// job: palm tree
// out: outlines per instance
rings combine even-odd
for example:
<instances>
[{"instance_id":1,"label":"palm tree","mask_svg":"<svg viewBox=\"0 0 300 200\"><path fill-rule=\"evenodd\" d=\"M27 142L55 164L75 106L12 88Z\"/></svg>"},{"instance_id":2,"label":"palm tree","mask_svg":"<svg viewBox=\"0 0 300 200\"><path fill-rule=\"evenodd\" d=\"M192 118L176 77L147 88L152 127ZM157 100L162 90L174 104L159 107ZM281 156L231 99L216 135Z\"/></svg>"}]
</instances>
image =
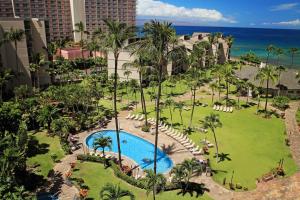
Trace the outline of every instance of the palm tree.
<instances>
[{"instance_id":1,"label":"palm tree","mask_svg":"<svg viewBox=\"0 0 300 200\"><path fill-rule=\"evenodd\" d=\"M129 95L128 97L129 93L128 90L129 80L129 76L133 73L129 70L125 70L123 74L124 74L125 77L126 75L126 85L125 83L126 88L126 92L128 100L128 105L129 103Z\"/></svg>"},{"instance_id":2,"label":"palm tree","mask_svg":"<svg viewBox=\"0 0 300 200\"><path fill-rule=\"evenodd\" d=\"M103 186L100 192L100 198L103 200L120 200L124 197L129 197L130 199L131 200L135 200L135 197L133 193L128 190L121 189L119 185L114 185L111 183L107 183L107 184Z\"/></svg>"},{"instance_id":3,"label":"palm tree","mask_svg":"<svg viewBox=\"0 0 300 200\"><path fill-rule=\"evenodd\" d=\"M65 46L66 48L67 43L67 39L59 39L55 41L55 46L56 44L57 49L59 49L59 57L62 57L62 50Z\"/></svg>"},{"instance_id":4,"label":"palm tree","mask_svg":"<svg viewBox=\"0 0 300 200\"><path fill-rule=\"evenodd\" d=\"M51 42L46 45L48 46L43 48L47 51L49 60L50 60L50 63L48 71L50 77L51 83L52 85L54 82L54 77L55 79L54 74L55 76L54 69L54 56L56 55L58 48L56 43L55 42Z\"/></svg>"},{"instance_id":5,"label":"palm tree","mask_svg":"<svg viewBox=\"0 0 300 200\"><path fill-rule=\"evenodd\" d=\"M90 34L88 33L90 32L86 31L84 23L81 20L80 22L75 24L76 29L74 30L73 31L73 32L80 33L80 42L81 52L81 56L83 60L84 68L87 75L87 69L85 68L84 53L83 54L84 43L83 36L86 34Z\"/></svg>"},{"instance_id":6,"label":"palm tree","mask_svg":"<svg viewBox=\"0 0 300 200\"><path fill-rule=\"evenodd\" d=\"M289 52L291 56L291 65L292 67L294 63L294 59L295 53L296 55L299 50L298 48L291 48L290 47Z\"/></svg>"},{"instance_id":7,"label":"palm tree","mask_svg":"<svg viewBox=\"0 0 300 200\"><path fill-rule=\"evenodd\" d=\"M25 31L21 29L15 29L11 27L10 31L8 32L4 32L4 38L2 42L6 43L11 42L15 43L14 44L15 52L15 58L16 66L17 76L19 76L20 71L19 67L18 56L18 42L22 41L24 39Z\"/></svg>"},{"instance_id":8,"label":"palm tree","mask_svg":"<svg viewBox=\"0 0 300 200\"><path fill-rule=\"evenodd\" d=\"M280 58L284 53L284 50L281 48L275 48L274 53L277 57L277 61L276 65L279 66L279 62Z\"/></svg>"},{"instance_id":9,"label":"palm tree","mask_svg":"<svg viewBox=\"0 0 300 200\"><path fill-rule=\"evenodd\" d=\"M3 90L4 86L8 81L8 80L12 78L13 76L10 70L5 70L1 72L0 73L0 103L4 102L3 101Z\"/></svg>"},{"instance_id":10,"label":"palm tree","mask_svg":"<svg viewBox=\"0 0 300 200\"><path fill-rule=\"evenodd\" d=\"M146 62L147 56L148 58L147 52L139 50L133 48L132 53L131 55L135 55L136 57L136 59L135 59L131 62L124 63L123 66L126 70L127 67L133 67L137 69L139 76L139 87L141 96L141 100L142 110L145 117L145 126L148 126L147 117L147 110L146 105L144 92L143 85L143 75L145 74L146 70ZM124 74L126 72L125 70Z\"/></svg>"},{"instance_id":11,"label":"palm tree","mask_svg":"<svg viewBox=\"0 0 300 200\"><path fill-rule=\"evenodd\" d=\"M269 64L269 60L270 56L274 54L276 50L276 47L273 45L269 45L266 49L267 53L267 57L266 64L267 66Z\"/></svg>"},{"instance_id":12,"label":"palm tree","mask_svg":"<svg viewBox=\"0 0 300 200\"><path fill-rule=\"evenodd\" d=\"M234 74L234 72L233 68L231 64L228 63L221 67L222 78L223 77L224 77L226 85L226 106L228 106L229 94L229 81L233 78Z\"/></svg>"},{"instance_id":13,"label":"palm tree","mask_svg":"<svg viewBox=\"0 0 300 200\"><path fill-rule=\"evenodd\" d=\"M221 96L221 80L223 75L222 70L222 65L217 65L219 64L215 65L214 66L212 70L212 72L215 78L217 78L217 82L218 86L217 85L218 91L218 99L220 102Z\"/></svg>"},{"instance_id":14,"label":"palm tree","mask_svg":"<svg viewBox=\"0 0 300 200\"><path fill-rule=\"evenodd\" d=\"M234 41L234 37L231 35L230 35L226 37L225 40L227 43L228 47L227 52L228 60L231 60L231 49Z\"/></svg>"},{"instance_id":15,"label":"palm tree","mask_svg":"<svg viewBox=\"0 0 300 200\"><path fill-rule=\"evenodd\" d=\"M40 68L47 65L49 63L45 60L45 56L43 54L39 53L35 54L34 54L32 59L33 61L33 63L30 63L29 68L29 69L32 74L32 78L33 86L35 89L37 85L38 90L40 88L39 77L39 72Z\"/></svg>"},{"instance_id":16,"label":"palm tree","mask_svg":"<svg viewBox=\"0 0 300 200\"><path fill-rule=\"evenodd\" d=\"M214 83L210 83L209 86L212 91L212 106L214 103L215 90L219 88L218 87L217 83L213 82Z\"/></svg>"},{"instance_id":17,"label":"palm tree","mask_svg":"<svg viewBox=\"0 0 300 200\"><path fill-rule=\"evenodd\" d=\"M286 68L283 66L276 66L276 70L278 74L278 84L277 82L278 90L278 94L276 95L280 96L281 88L281 76L282 72L286 71Z\"/></svg>"},{"instance_id":18,"label":"palm tree","mask_svg":"<svg viewBox=\"0 0 300 200\"><path fill-rule=\"evenodd\" d=\"M176 103L175 104L175 105L174 109L177 109L179 112L181 120L181 124L183 127L183 121L182 112L185 105L185 103L181 101L180 101Z\"/></svg>"},{"instance_id":19,"label":"palm tree","mask_svg":"<svg viewBox=\"0 0 300 200\"><path fill-rule=\"evenodd\" d=\"M48 134L52 130L50 129L51 123L54 119L58 117L58 115L59 109L51 105L46 105L41 108L38 114L37 121L42 125L47 127Z\"/></svg>"},{"instance_id":20,"label":"palm tree","mask_svg":"<svg viewBox=\"0 0 300 200\"><path fill-rule=\"evenodd\" d=\"M105 155L105 149L107 146L110 150L112 145L112 141L111 137L106 137L100 136L102 137L98 138L95 139L93 145L95 153L98 148L102 148L102 151L104 157Z\"/></svg>"},{"instance_id":21,"label":"palm tree","mask_svg":"<svg viewBox=\"0 0 300 200\"><path fill-rule=\"evenodd\" d=\"M119 56L121 49L125 46L128 39L134 36L134 32L135 28L136 27L128 26L124 23L120 23L115 21L108 20L104 20L105 23L108 28L108 30L106 36L106 43L107 41L106 47L110 49L113 53L114 57L114 75L115 73L114 80L114 114L116 130L118 147L119 161L119 165L122 170L121 150L120 145L119 129L118 124L117 102L117 86L118 62Z\"/></svg>"},{"instance_id":22,"label":"palm tree","mask_svg":"<svg viewBox=\"0 0 300 200\"><path fill-rule=\"evenodd\" d=\"M195 174L199 176L202 172L202 167L196 159L197 158L192 158L194 159L186 159L181 163L177 165L171 170L171 174L173 175L172 182L179 183L183 184L182 185L182 190L185 191L187 190L189 186L190 180Z\"/></svg>"},{"instance_id":23,"label":"palm tree","mask_svg":"<svg viewBox=\"0 0 300 200\"><path fill-rule=\"evenodd\" d=\"M170 116L171 120L171 128L173 125L173 112L172 114L173 107L175 103L175 101L171 98L167 98L165 101L164 105L168 107L169 107Z\"/></svg>"},{"instance_id":24,"label":"palm tree","mask_svg":"<svg viewBox=\"0 0 300 200\"><path fill-rule=\"evenodd\" d=\"M169 45L175 43L174 36L176 31L172 28L172 24L167 22L162 22L151 20L151 22L145 24L143 30L146 39L139 41L139 47L141 51L145 51L149 53L156 69L158 76L158 88L156 100L156 117L155 138L154 161L154 172L156 175L157 169L157 157L158 135L158 126L159 122L161 90L162 86L162 80L165 73L166 73L168 61L175 49L171 49Z\"/></svg>"},{"instance_id":25,"label":"palm tree","mask_svg":"<svg viewBox=\"0 0 300 200\"><path fill-rule=\"evenodd\" d=\"M265 81L266 83L266 92L265 109L264 107L265 112L267 111L267 107L269 94L269 87L270 81L274 84L275 82L278 78L278 74L275 67L271 65L267 65L266 67L262 68L258 71L258 73L255 78L255 79L260 80L260 84L262 85Z\"/></svg>"},{"instance_id":26,"label":"palm tree","mask_svg":"<svg viewBox=\"0 0 300 200\"><path fill-rule=\"evenodd\" d=\"M155 196L157 193L157 189L158 187L160 191L163 190L164 190L166 183L166 179L163 174L156 174L152 171L154 170L146 170L146 178L145 176L146 181L146 185L147 195L149 195L150 191L152 191L153 197L154 200L155 200Z\"/></svg>"},{"instance_id":27,"label":"palm tree","mask_svg":"<svg viewBox=\"0 0 300 200\"><path fill-rule=\"evenodd\" d=\"M202 123L203 128L207 129L209 128L212 132L213 133L216 147L216 160L218 161L219 152L218 148L217 137L216 139L215 129L223 126L221 122L218 114L210 113L211 114L207 116L203 119L205 120L200 120L201 125Z\"/></svg>"}]
</instances>

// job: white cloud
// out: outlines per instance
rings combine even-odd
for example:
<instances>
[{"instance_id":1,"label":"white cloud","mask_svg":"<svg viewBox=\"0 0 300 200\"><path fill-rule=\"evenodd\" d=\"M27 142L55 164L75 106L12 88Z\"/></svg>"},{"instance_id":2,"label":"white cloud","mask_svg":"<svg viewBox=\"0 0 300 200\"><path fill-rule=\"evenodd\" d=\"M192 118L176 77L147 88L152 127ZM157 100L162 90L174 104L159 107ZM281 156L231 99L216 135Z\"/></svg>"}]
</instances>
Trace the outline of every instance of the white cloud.
<instances>
[{"instance_id":1,"label":"white cloud","mask_svg":"<svg viewBox=\"0 0 300 200\"><path fill-rule=\"evenodd\" d=\"M296 19L294 20L288 21L276 22L271 24L278 25L286 25L290 26L288 25L293 26L300 26L300 19Z\"/></svg>"},{"instance_id":2,"label":"white cloud","mask_svg":"<svg viewBox=\"0 0 300 200\"><path fill-rule=\"evenodd\" d=\"M282 4L274 6L271 8L271 11L277 11L288 10L296 8L299 4L300 3L285 3L287 4Z\"/></svg>"},{"instance_id":3,"label":"white cloud","mask_svg":"<svg viewBox=\"0 0 300 200\"><path fill-rule=\"evenodd\" d=\"M171 4L156 0L138 0L137 9L137 15L141 16L160 17L176 19L190 19L205 22L219 22L221 21L231 23L235 23L237 22L233 19L228 18L224 17L222 13L218 11L213 9L195 8L191 8L179 7Z\"/></svg>"}]
</instances>

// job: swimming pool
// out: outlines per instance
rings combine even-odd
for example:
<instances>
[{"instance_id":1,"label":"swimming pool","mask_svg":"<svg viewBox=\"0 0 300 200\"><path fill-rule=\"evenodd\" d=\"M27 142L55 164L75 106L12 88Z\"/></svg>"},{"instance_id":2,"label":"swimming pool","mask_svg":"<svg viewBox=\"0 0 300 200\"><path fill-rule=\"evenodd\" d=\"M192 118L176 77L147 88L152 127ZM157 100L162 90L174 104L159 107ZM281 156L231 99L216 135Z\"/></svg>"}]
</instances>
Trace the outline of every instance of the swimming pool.
<instances>
[{"instance_id":1,"label":"swimming pool","mask_svg":"<svg viewBox=\"0 0 300 200\"><path fill-rule=\"evenodd\" d=\"M141 138L131 134L124 131L120 131L121 152L124 156L128 157L133 160L143 169L153 169L154 161L153 163L154 153L154 145L151 143ZM86 145L91 149L93 149L93 143L96 138L103 136L108 136L112 138L112 147L111 152L118 153L117 141L116 132L115 130L102 130L104 131L97 132L92 134L86 138ZM157 151L157 173L166 173L172 168L173 164L172 160L162 151L159 148ZM107 147L104 151L110 151ZM101 148L97 150L102 150Z\"/></svg>"}]
</instances>

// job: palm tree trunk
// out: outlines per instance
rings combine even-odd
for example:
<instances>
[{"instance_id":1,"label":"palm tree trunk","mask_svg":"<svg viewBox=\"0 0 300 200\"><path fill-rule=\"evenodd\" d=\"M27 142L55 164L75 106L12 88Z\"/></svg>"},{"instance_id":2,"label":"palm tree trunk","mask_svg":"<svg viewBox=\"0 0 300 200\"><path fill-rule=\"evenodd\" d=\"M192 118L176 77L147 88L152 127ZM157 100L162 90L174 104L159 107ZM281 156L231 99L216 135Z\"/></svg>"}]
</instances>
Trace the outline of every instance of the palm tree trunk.
<instances>
[{"instance_id":1,"label":"palm tree trunk","mask_svg":"<svg viewBox=\"0 0 300 200\"><path fill-rule=\"evenodd\" d=\"M265 113L267 110L268 99L269 91L269 77L267 80L266 96L265 107Z\"/></svg>"},{"instance_id":2,"label":"palm tree trunk","mask_svg":"<svg viewBox=\"0 0 300 200\"><path fill-rule=\"evenodd\" d=\"M260 95L258 95L258 99L257 110L257 115L260 107Z\"/></svg>"},{"instance_id":3,"label":"palm tree trunk","mask_svg":"<svg viewBox=\"0 0 300 200\"><path fill-rule=\"evenodd\" d=\"M221 79L220 81L221 77L219 75L218 80L218 98L220 102L220 96L221 90L220 85Z\"/></svg>"},{"instance_id":4,"label":"palm tree trunk","mask_svg":"<svg viewBox=\"0 0 300 200\"><path fill-rule=\"evenodd\" d=\"M171 127L173 127L173 121L172 110L171 106L169 106L169 110L171 119Z\"/></svg>"},{"instance_id":5,"label":"palm tree trunk","mask_svg":"<svg viewBox=\"0 0 300 200\"><path fill-rule=\"evenodd\" d=\"M215 93L214 95L214 89L212 89L212 106L214 103L214 97Z\"/></svg>"},{"instance_id":6,"label":"palm tree trunk","mask_svg":"<svg viewBox=\"0 0 300 200\"><path fill-rule=\"evenodd\" d=\"M19 65L18 58L18 47L16 39L14 42L15 48L15 56L16 64L16 68L17 74L16 72L17 76L17 80L18 84L20 84L19 75L19 67L18 63Z\"/></svg>"},{"instance_id":7,"label":"palm tree trunk","mask_svg":"<svg viewBox=\"0 0 300 200\"><path fill-rule=\"evenodd\" d=\"M143 88L142 83L142 75L140 69L139 72L139 76L140 88L141 98L142 110L145 117L145 125L148 126L147 118L147 114L145 100Z\"/></svg>"},{"instance_id":8,"label":"palm tree trunk","mask_svg":"<svg viewBox=\"0 0 300 200\"><path fill-rule=\"evenodd\" d=\"M122 165L121 150L120 143L119 126L118 121L117 104L117 75L118 59L119 55L116 51L114 54L115 63L115 67L114 86L114 102L113 100L114 108L114 113L115 123L117 138L118 152L119 166L122 171Z\"/></svg>"},{"instance_id":9,"label":"palm tree trunk","mask_svg":"<svg viewBox=\"0 0 300 200\"><path fill-rule=\"evenodd\" d=\"M194 112L195 105L196 93L196 88L195 86L193 90L193 94L192 109L190 119L189 127L190 129L192 125L192 121Z\"/></svg>"},{"instance_id":10,"label":"palm tree trunk","mask_svg":"<svg viewBox=\"0 0 300 200\"><path fill-rule=\"evenodd\" d=\"M215 132L213 128L212 130L214 137L216 148L216 159L218 163L218 158L219 154L218 145Z\"/></svg>"},{"instance_id":11,"label":"palm tree trunk","mask_svg":"<svg viewBox=\"0 0 300 200\"><path fill-rule=\"evenodd\" d=\"M155 140L154 157L154 173L156 176L157 172L157 157L158 139L158 129L160 114L160 101L162 86L161 84L162 80L162 64L161 62L159 66L158 85L158 90L156 102L156 116L155 133ZM155 196L156 184L154 184L153 189L153 199L155 200Z\"/></svg>"},{"instance_id":12,"label":"palm tree trunk","mask_svg":"<svg viewBox=\"0 0 300 200\"><path fill-rule=\"evenodd\" d=\"M228 106L229 92L229 88L228 79L226 79L226 106Z\"/></svg>"},{"instance_id":13,"label":"palm tree trunk","mask_svg":"<svg viewBox=\"0 0 300 200\"><path fill-rule=\"evenodd\" d=\"M0 88L0 104L2 104L3 100L3 85L1 83Z\"/></svg>"}]
</instances>

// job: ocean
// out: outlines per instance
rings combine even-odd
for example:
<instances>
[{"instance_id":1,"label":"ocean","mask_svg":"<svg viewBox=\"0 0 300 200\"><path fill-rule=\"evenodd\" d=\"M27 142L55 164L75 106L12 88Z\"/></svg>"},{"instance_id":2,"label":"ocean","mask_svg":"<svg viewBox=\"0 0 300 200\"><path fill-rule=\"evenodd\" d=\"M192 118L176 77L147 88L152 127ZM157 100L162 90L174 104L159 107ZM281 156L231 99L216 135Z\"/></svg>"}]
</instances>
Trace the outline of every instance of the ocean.
<instances>
[{"instance_id":1,"label":"ocean","mask_svg":"<svg viewBox=\"0 0 300 200\"><path fill-rule=\"evenodd\" d=\"M191 26L174 26L178 35L190 35L194 32L207 32L211 33L220 32L226 36L231 35L234 37L234 43L232 49L232 56L237 57L251 51L258 55L261 59L265 60L267 55L265 50L268 45L272 44L283 49L285 53L280 59L280 64L288 68L296 68L300 69L300 30L284 29L271 29L249 28L242 28L220 27ZM288 52L288 49L292 47L299 48L298 54L294 58L294 64L295 65L291 66L291 56Z\"/></svg>"}]
</instances>

